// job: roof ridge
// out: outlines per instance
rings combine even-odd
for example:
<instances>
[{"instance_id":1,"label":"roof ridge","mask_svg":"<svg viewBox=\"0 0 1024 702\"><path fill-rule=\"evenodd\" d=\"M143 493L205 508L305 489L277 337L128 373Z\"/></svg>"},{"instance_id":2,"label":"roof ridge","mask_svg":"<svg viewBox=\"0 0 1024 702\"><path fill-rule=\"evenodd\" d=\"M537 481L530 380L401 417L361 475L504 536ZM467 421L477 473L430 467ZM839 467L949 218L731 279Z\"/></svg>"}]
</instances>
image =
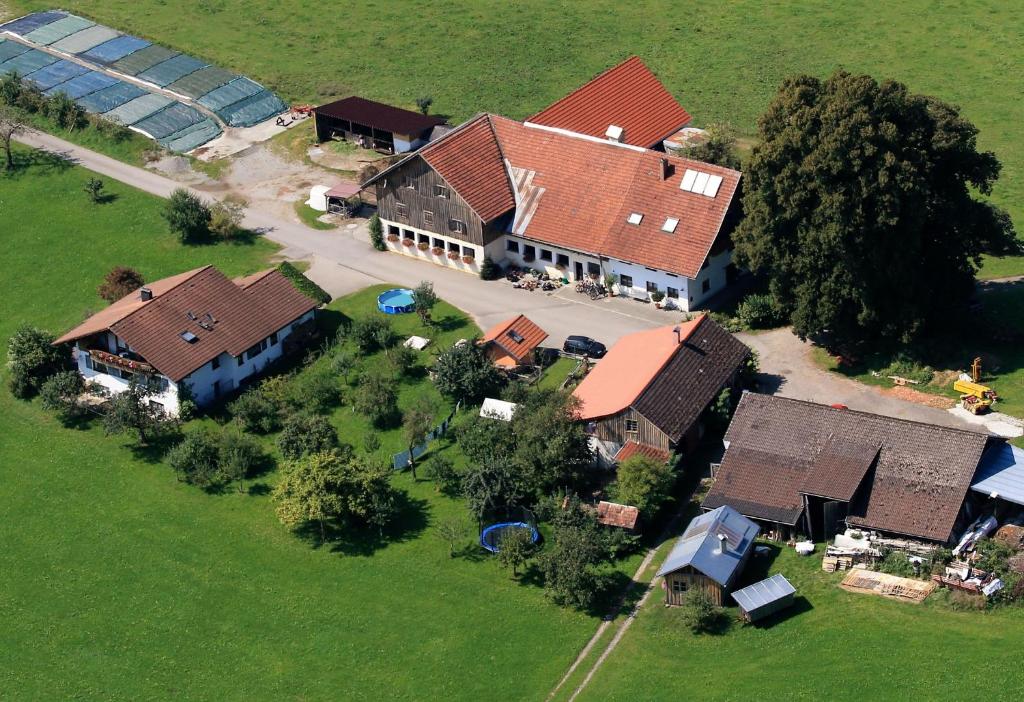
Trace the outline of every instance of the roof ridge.
<instances>
[{"instance_id":1,"label":"roof ridge","mask_svg":"<svg viewBox=\"0 0 1024 702\"><path fill-rule=\"evenodd\" d=\"M150 302L155 302L166 297L170 293L176 290L186 283L207 270L212 268L216 270L212 264L207 264L199 268L185 272L183 279L160 294L161 295L154 296ZM133 309L127 314L108 325L108 329L127 320L142 310L152 305L142 305ZM177 276L167 276L171 278Z\"/></svg>"}]
</instances>

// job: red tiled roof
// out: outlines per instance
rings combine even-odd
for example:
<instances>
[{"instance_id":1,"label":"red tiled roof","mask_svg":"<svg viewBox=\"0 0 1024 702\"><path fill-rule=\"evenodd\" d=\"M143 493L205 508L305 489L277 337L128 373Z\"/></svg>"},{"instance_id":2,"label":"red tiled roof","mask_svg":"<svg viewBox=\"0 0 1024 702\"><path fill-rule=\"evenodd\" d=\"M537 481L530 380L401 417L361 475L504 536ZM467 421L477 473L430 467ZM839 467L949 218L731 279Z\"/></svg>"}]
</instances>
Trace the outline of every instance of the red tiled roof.
<instances>
[{"instance_id":1,"label":"red tiled roof","mask_svg":"<svg viewBox=\"0 0 1024 702\"><path fill-rule=\"evenodd\" d=\"M623 128L625 143L651 148L690 122L691 117L677 102L639 57L634 56L604 72L526 121L602 138L611 124Z\"/></svg>"},{"instance_id":2,"label":"red tiled roof","mask_svg":"<svg viewBox=\"0 0 1024 702\"><path fill-rule=\"evenodd\" d=\"M625 443L615 455L614 459L618 464L635 455L642 455L663 462L667 463L670 457L669 452L656 447L630 440Z\"/></svg>"},{"instance_id":3,"label":"red tiled roof","mask_svg":"<svg viewBox=\"0 0 1024 702\"><path fill-rule=\"evenodd\" d=\"M520 315L504 321L494 326L485 333L482 339L483 343L493 343L500 347L503 351L517 360L523 359L548 337L547 333L524 315ZM518 336L521 340L517 341L511 334Z\"/></svg>"},{"instance_id":4,"label":"red tiled roof","mask_svg":"<svg viewBox=\"0 0 1024 702\"><path fill-rule=\"evenodd\" d=\"M109 329L158 370L176 383L223 352L236 356L317 306L317 302L298 291L293 284L275 269L232 281L210 265L203 268L146 285L154 293L151 300L142 302L136 290L61 337L58 342L72 341ZM180 337L187 330L198 338L190 343ZM206 323L211 329L204 328L199 321ZM116 315L109 312L110 308L117 309ZM192 313L198 320L191 319L187 313Z\"/></svg>"},{"instance_id":5,"label":"red tiled roof","mask_svg":"<svg viewBox=\"0 0 1024 702\"><path fill-rule=\"evenodd\" d=\"M418 153L470 206L484 222L489 222L515 207L516 202L506 169L503 155L489 115L480 115L441 138L421 149Z\"/></svg>"},{"instance_id":6,"label":"red tiled roof","mask_svg":"<svg viewBox=\"0 0 1024 702\"><path fill-rule=\"evenodd\" d=\"M721 228L738 187L741 174L730 169L591 138L570 135L496 116L490 118L502 151L514 173L532 173L532 178L516 178L529 183L529 192L520 193L520 201L529 203L530 213L518 213L513 233L536 241L631 262L692 278L696 277ZM682 190L679 186L688 168L723 179L714 197ZM644 216L639 225L628 224L627 218L633 211ZM661 231L668 218L679 220L673 232ZM668 167L667 178L663 176L663 160ZM473 174L474 179L483 180L483 174ZM509 181L502 173L501 186Z\"/></svg>"},{"instance_id":7,"label":"red tiled roof","mask_svg":"<svg viewBox=\"0 0 1024 702\"><path fill-rule=\"evenodd\" d=\"M637 507L602 501L597 505L597 521L603 525L619 527L631 530L635 528L639 517L639 512Z\"/></svg>"}]
</instances>

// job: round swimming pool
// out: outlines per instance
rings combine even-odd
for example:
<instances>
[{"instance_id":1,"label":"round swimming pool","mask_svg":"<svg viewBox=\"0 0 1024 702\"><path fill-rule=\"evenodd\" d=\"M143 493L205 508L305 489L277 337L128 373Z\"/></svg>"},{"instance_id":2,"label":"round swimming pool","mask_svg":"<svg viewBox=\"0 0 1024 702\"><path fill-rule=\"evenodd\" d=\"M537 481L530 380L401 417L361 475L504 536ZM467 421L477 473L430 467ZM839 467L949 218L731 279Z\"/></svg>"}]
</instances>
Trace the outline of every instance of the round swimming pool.
<instances>
[{"instance_id":1,"label":"round swimming pool","mask_svg":"<svg viewBox=\"0 0 1024 702\"><path fill-rule=\"evenodd\" d=\"M535 543L539 540L539 531L529 523L521 522L504 522L491 525L484 529L480 537L480 543L483 548L493 553L500 551L500 545L502 537L507 533L513 530L529 530L532 542Z\"/></svg>"},{"instance_id":2,"label":"round swimming pool","mask_svg":"<svg viewBox=\"0 0 1024 702\"><path fill-rule=\"evenodd\" d=\"M413 297L413 291L409 289L392 289L381 293L378 297L378 309L387 314L396 314L409 313L415 311L415 303Z\"/></svg>"}]
</instances>

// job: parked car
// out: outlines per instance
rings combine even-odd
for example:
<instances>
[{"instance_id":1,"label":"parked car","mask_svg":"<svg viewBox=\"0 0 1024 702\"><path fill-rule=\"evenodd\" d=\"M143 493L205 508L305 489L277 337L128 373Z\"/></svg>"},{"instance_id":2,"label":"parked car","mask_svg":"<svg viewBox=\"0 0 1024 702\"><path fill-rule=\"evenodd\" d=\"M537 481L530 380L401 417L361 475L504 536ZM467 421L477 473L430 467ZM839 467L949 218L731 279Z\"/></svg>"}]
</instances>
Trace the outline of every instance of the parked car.
<instances>
[{"instance_id":1,"label":"parked car","mask_svg":"<svg viewBox=\"0 0 1024 702\"><path fill-rule=\"evenodd\" d=\"M577 335L572 335L567 337L563 347L563 352L579 355L583 355L595 358L600 358L604 356L607 350L605 345L589 337Z\"/></svg>"}]
</instances>

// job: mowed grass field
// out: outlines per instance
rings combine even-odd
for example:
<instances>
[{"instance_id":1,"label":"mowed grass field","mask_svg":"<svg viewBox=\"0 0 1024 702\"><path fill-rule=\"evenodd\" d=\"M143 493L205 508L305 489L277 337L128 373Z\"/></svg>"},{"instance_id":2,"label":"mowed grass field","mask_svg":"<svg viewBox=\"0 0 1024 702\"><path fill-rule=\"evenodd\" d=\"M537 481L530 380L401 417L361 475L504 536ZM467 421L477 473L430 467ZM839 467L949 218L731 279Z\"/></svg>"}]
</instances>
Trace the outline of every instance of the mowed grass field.
<instances>
[{"instance_id":1,"label":"mowed grass field","mask_svg":"<svg viewBox=\"0 0 1024 702\"><path fill-rule=\"evenodd\" d=\"M408 496L398 531L384 540L354 538L320 548L288 532L276 519L268 496L230 490L215 496L178 482L165 463L134 450L129 439L104 436L100 427L67 430L34 402L13 400L0 370L0 544L0 676L4 699L367 699L538 699L544 696L595 628L596 619L549 605L536 584L517 581L471 546L464 558L451 558L435 531L439 521L466 516L465 504L439 495L432 483L398 475L394 484ZM76 168L39 165L0 181L0 239L7 253L0 283L0 347L23 320L60 332L102 305L94 290L104 272L116 264L134 265L150 280L210 262L234 276L263 268L274 247L264 243L183 248L172 239L158 215L160 201L125 187L108 184L114 202L91 206L81 188L89 173ZM342 437L358 445L366 420L343 406L333 414ZM441 304L434 315L447 326L441 334L471 336L476 329L452 307ZM349 314L373 311L373 290L332 304L332 309ZM382 453L398 448L398 430L382 434ZM400 324L420 326L413 315ZM268 487L277 478L272 474L261 479Z\"/></svg>"},{"instance_id":2,"label":"mowed grass field","mask_svg":"<svg viewBox=\"0 0 1024 702\"><path fill-rule=\"evenodd\" d=\"M903 81L915 92L928 93L962 106L964 114L981 129L980 147L997 152L1005 167L993 197L1024 228L1024 143L1016 135L1024 117L1024 14L997 0L969 0L951 5L915 0L899 3L851 2L764 3L754 0L681 6L668 0L552 2L544 0L498 3L476 0L377 2L355 1L336 14L309 0L201 0L186 5L158 0L65 0L61 6L109 25L191 53L264 82L292 101L313 101L355 93L412 108L420 95L434 97L433 111L460 121L481 110L526 118L629 54L640 54L700 125L726 120L747 136L756 133L756 121L783 78L796 72L825 76L838 67ZM1024 259L987 260L984 277L1024 274ZM12 14L54 7L52 0L7 0Z\"/></svg>"}]
</instances>

